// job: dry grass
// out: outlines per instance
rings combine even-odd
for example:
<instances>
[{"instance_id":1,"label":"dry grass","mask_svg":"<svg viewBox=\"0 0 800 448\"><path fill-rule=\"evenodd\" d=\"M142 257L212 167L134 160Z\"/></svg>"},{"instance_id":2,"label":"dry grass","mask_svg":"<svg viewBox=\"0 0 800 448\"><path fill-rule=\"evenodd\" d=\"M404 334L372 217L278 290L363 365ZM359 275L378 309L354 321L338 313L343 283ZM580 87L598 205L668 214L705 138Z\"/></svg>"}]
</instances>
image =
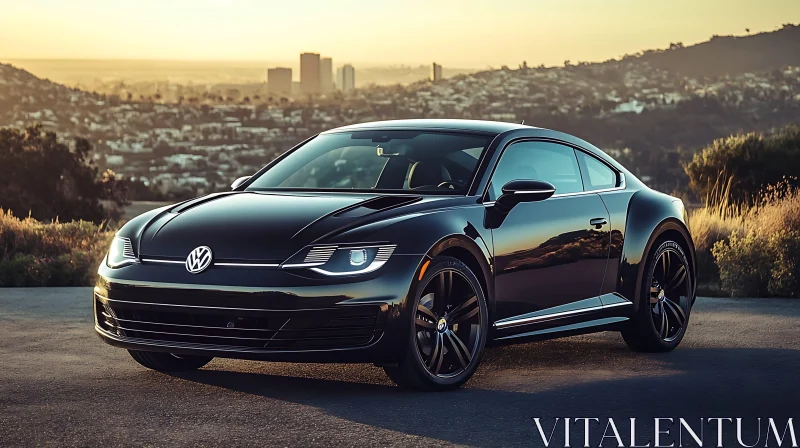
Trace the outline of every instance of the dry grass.
<instances>
[{"instance_id":1,"label":"dry grass","mask_svg":"<svg viewBox=\"0 0 800 448\"><path fill-rule=\"evenodd\" d=\"M753 206L745 206L729 202L731 178L718 183L706 199L704 207L695 210L690 214L689 225L697 250L700 289L703 294L719 289L729 295L770 295L799 296L797 274L800 269L800 255L793 248L797 246L795 239L800 238L800 190L791 187L788 181L768 188L759 194Z\"/></svg>"},{"instance_id":2,"label":"dry grass","mask_svg":"<svg viewBox=\"0 0 800 448\"><path fill-rule=\"evenodd\" d=\"M85 221L43 223L31 218L19 219L10 212L0 209L0 286L67 286L90 285L94 280L97 267L104 256L114 232L103 225L98 225Z\"/></svg>"}]
</instances>

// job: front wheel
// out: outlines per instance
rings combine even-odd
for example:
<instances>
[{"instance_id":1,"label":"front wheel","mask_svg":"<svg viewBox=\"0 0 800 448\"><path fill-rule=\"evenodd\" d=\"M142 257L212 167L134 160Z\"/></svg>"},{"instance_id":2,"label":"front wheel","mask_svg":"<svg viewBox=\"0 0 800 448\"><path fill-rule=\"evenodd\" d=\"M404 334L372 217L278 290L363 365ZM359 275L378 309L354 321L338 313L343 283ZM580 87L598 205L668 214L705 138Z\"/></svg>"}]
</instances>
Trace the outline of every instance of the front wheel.
<instances>
[{"instance_id":1,"label":"front wheel","mask_svg":"<svg viewBox=\"0 0 800 448\"><path fill-rule=\"evenodd\" d=\"M666 239L656 246L656 250L651 253L643 274L642 288L638 310L622 333L623 339L632 350L645 352L665 352L676 348L684 336L688 325L693 296L692 275L686 255L679 244Z\"/></svg>"},{"instance_id":2,"label":"front wheel","mask_svg":"<svg viewBox=\"0 0 800 448\"><path fill-rule=\"evenodd\" d=\"M128 350L132 358L141 365L150 369L162 372L175 372L195 370L202 367L211 361L214 357L190 356L177 355L169 353L132 350Z\"/></svg>"},{"instance_id":3,"label":"front wheel","mask_svg":"<svg viewBox=\"0 0 800 448\"><path fill-rule=\"evenodd\" d=\"M420 281L411 309L411 329L406 350L398 366L384 367L385 372L398 385L409 388L434 391L455 389L461 387L474 373L480 361L487 338L488 314L485 297L477 277L465 264L456 258L443 256L434 259Z\"/></svg>"}]
</instances>

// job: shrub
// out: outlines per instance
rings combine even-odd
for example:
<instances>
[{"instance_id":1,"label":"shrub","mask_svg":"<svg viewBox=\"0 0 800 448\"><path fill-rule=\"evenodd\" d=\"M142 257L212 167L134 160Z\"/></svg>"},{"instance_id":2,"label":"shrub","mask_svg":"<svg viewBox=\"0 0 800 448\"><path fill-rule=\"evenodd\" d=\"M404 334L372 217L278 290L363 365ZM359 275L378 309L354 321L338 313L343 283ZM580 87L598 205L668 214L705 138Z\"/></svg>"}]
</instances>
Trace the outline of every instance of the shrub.
<instances>
[{"instance_id":1,"label":"shrub","mask_svg":"<svg viewBox=\"0 0 800 448\"><path fill-rule=\"evenodd\" d=\"M753 206L739 209L738 216L714 214L706 211L695 213L710 222L692 223L692 231L697 233L698 261L701 257L701 248L706 251L709 240L714 238L708 235L716 232L717 241L712 244L711 253L718 267L719 279L722 290L733 296L767 296L800 297L800 191L785 182L777 186L768 188L759 198ZM712 226L714 231L705 230ZM729 235L723 235L730 229Z\"/></svg>"},{"instance_id":2,"label":"shrub","mask_svg":"<svg viewBox=\"0 0 800 448\"><path fill-rule=\"evenodd\" d=\"M84 221L75 221L67 223L56 222L48 224L42 223L32 218L18 219L11 212L0 209L0 286L77 286L90 285L94 280L97 266L103 258L114 233L103 226Z\"/></svg>"},{"instance_id":3,"label":"shrub","mask_svg":"<svg viewBox=\"0 0 800 448\"><path fill-rule=\"evenodd\" d=\"M771 295L782 297L800 297L800 231L795 230L791 231L783 230L771 237L770 244L776 254L776 257L773 263L768 290Z\"/></svg>"},{"instance_id":4,"label":"shrub","mask_svg":"<svg viewBox=\"0 0 800 448\"><path fill-rule=\"evenodd\" d=\"M792 125L767 133L750 133L742 135L736 135L716 140L710 145L694 155L693 160L683 167L690 180L690 188L701 198L710 198L720 184L728 184L728 194L726 198L735 203L753 204L758 198L758 193L768 186L780 183L787 174L800 172L800 126ZM797 179L792 179L795 186Z\"/></svg>"},{"instance_id":5,"label":"shrub","mask_svg":"<svg viewBox=\"0 0 800 448\"><path fill-rule=\"evenodd\" d=\"M749 232L745 237L741 238L734 232L727 241L718 241L711 250L718 264L720 279L722 288L732 296L756 297L768 295L768 286L772 268L772 255L770 251L771 247L765 239L761 238L754 232Z\"/></svg>"},{"instance_id":6,"label":"shrub","mask_svg":"<svg viewBox=\"0 0 800 448\"><path fill-rule=\"evenodd\" d=\"M729 183L725 189L714 189L708 198L704 207L691 211L689 219L689 229L695 244L698 276L697 280L703 294L709 294L719 289L719 270L711 250L718 241L727 241L731 235L737 232L741 234L746 232L745 222L741 207L736 206L727 202Z\"/></svg>"},{"instance_id":7,"label":"shrub","mask_svg":"<svg viewBox=\"0 0 800 448\"><path fill-rule=\"evenodd\" d=\"M43 132L40 126L33 126L23 130L11 128L0 129L0 164L3 168L3 174L0 178L0 207L13 211L19 215L31 215L37 219L49 221L58 218L67 220L82 219L99 223L109 218L117 219L126 201L125 183L118 182L115 174L109 170L101 173L95 165L92 156L93 148L87 139L76 138L72 146L60 141L55 133Z\"/></svg>"}]
</instances>

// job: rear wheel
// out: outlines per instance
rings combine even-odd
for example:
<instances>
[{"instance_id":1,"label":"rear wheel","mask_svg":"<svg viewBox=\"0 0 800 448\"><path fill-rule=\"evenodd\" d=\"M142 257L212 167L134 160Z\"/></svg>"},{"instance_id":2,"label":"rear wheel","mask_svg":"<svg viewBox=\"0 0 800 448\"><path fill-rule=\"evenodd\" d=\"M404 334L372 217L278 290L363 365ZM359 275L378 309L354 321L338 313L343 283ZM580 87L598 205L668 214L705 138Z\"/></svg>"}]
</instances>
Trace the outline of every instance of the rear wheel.
<instances>
[{"instance_id":1,"label":"rear wheel","mask_svg":"<svg viewBox=\"0 0 800 448\"><path fill-rule=\"evenodd\" d=\"M128 350L131 357L141 365L150 369L162 372L174 372L195 370L202 367L211 361L214 357L187 356L161 352L153 352L133 350Z\"/></svg>"},{"instance_id":2,"label":"rear wheel","mask_svg":"<svg viewBox=\"0 0 800 448\"><path fill-rule=\"evenodd\" d=\"M383 367L387 374L396 384L405 387L424 390L446 390L459 388L473 375L480 361L487 338L488 312L480 283L474 273L461 261L452 257L437 257L431 263L420 283L412 308L412 329L405 354L398 366Z\"/></svg>"},{"instance_id":3,"label":"rear wheel","mask_svg":"<svg viewBox=\"0 0 800 448\"><path fill-rule=\"evenodd\" d=\"M622 331L622 335L628 346L634 350L646 352L663 352L672 350L677 347L684 335L688 326L692 297L692 283L690 267L685 254L679 244L669 239L660 243L650 257L646 266L640 294L641 300L637 312L628 326Z\"/></svg>"}]
</instances>

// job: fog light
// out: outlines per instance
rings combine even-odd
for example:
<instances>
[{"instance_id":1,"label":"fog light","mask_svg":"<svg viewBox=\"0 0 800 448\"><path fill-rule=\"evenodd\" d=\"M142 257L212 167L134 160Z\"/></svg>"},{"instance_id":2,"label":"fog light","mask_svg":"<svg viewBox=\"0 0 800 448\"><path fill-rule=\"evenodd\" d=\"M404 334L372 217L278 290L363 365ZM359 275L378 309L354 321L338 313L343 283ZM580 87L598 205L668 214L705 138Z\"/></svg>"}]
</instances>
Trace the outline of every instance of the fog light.
<instances>
[{"instance_id":1,"label":"fog light","mask_svg":"<svg viewBox=\"0 0 800 448\"><path fill-rule=\"evenodd\" d=\"M355 250L351 250L349 258L350 258L350 264L354 266L359 266L364 264L367 260L367 255L366 250L362 249Z\"/></svg>"}]
</instances>

